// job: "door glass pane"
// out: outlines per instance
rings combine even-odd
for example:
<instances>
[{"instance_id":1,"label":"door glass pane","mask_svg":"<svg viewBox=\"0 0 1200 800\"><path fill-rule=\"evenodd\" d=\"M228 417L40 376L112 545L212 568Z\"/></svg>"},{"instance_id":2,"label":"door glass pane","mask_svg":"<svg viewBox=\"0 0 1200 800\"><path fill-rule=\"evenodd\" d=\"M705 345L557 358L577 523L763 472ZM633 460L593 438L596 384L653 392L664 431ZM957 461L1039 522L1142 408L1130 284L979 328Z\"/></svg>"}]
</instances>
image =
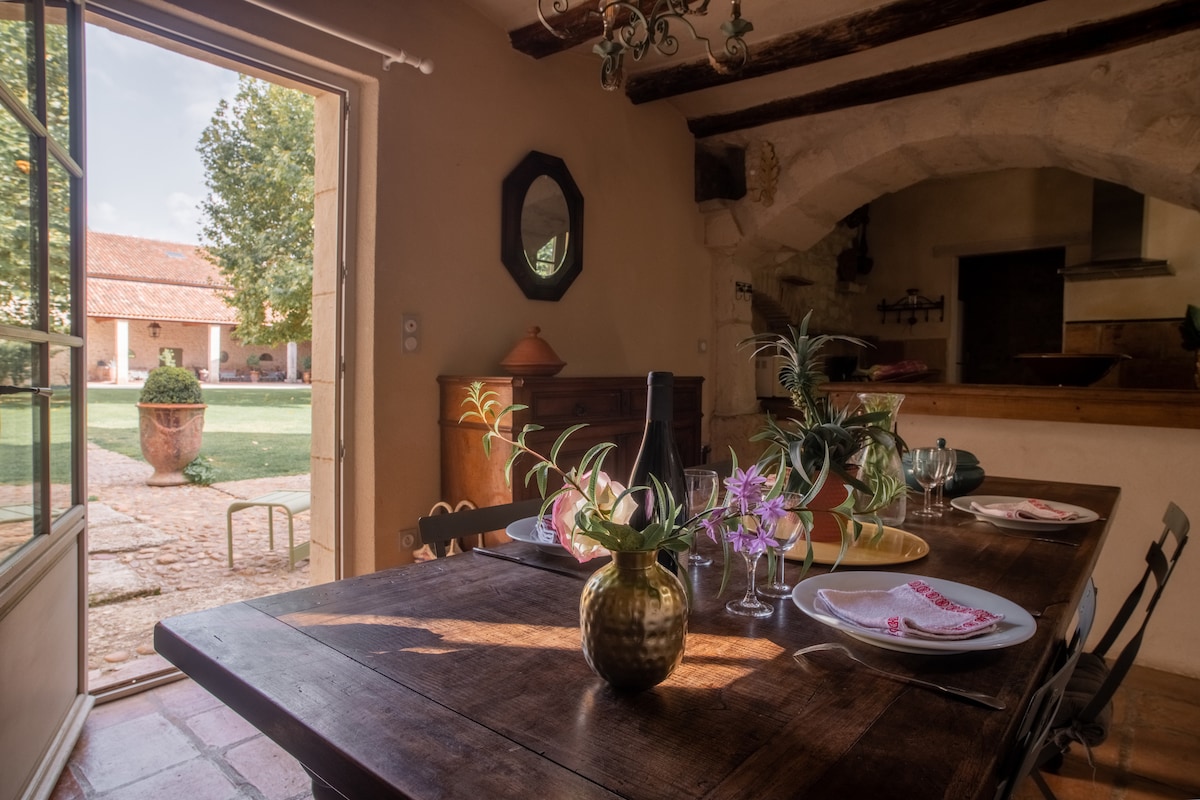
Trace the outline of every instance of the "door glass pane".
<instances>
[{"instance_id":1,"label":"door glass pane","mask_svg":"<svg viewBox=\"0 0 1200 800\"><path fill-rule=\"evenodd\" d=\"M69 90L69 60L66 15L75 11L47 6L46 10L45 47L47 115L46 126L50 136L66 149L70 147ZM79 154L72 154L75 159L79 160Z\"/></svg>"},{"instance_id":2,"label":"door glass pane","mask_svg":"<svg viewBox=\"0 0 1200 800\"><path fill-rule=\"evenodd\" d=\"M35 272L38 232L34 186L36 159L31 153L30 138L26 128L5 108L0 108L0 324L22 327L33 327L37 318L35 295Z\"/></svg>"},{"instance_id":3,"label":"door glass pane","mask_svg":"<svg viewBox=\"0 0 1200 800\"><path fill-rule=\"evenodd\" d=\"M0 4L0 79L11 94L32 111L36 97L36 77L30 71L33 62L35 30L33 23L32 3L4 2Z\"/></svg>"},{"instance_id":4,"label":"door glass pane","mask_svg":"<svg viewBox=\"0 0 1200 800\"><path fill-rule=\"evenodd\" d=\"M49 222L48 236L49 276L50 331L71 334L71 292L70 269L71 260L70 175L58 161L51 157L48 170Z\"/></svg>"},{"instance_id":5,"label":"door glass pane","mask_svg":"<svg viewBox=\"0 0 1200 800\"><path fill-rule=\"evenodd\" d=\"M43 401L30 394L0 394L0 565L34 536L38 506L38 481L39 459L37 454L40 437L40 411ZM38 346L0 338L0 385L30 386Z\"/></svg>"},{"instance_id":6,"label":"door glass pane","mask_svg":"<svg viewBox=\"0 0 1200 800\"><path fill-rule=\"evenodd\" d=\"M50 411L50 475L51 483L49 500L52 518L56 519L71 508L73 499L72 492L72 471L74 454L72 446L73 428L73 409L71 393L72 380L71 361L73 348L65 346L50 346L50 382L55 394L48 400Z\"/></svg>"}]
</instances>

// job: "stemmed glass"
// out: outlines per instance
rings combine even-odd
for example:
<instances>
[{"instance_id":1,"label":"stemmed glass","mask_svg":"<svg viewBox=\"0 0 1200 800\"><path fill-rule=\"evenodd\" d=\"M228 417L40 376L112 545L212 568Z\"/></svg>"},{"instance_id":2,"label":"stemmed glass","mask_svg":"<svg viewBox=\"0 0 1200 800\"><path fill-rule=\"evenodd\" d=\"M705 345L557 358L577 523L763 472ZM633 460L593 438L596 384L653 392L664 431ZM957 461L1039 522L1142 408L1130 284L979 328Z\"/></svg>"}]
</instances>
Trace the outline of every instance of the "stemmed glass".
<instances>
[{"instance_id":1,"label":"stemmed glass","mask_svg":"<svg viewBox=\"0 0 1200 800\"><path fill-rule=\"evenodd\" d=\"M694 468L685 470L685 479L689 502L689 517L694 517L709 507L709 503L715 501L719 485L718 474L713 470ZM712 557L699 553L699 546L702 536L699 530L693 530L693 542L687 560L688 566L707 566L713 563Z\"/></svg>"},{"instance_id":2,"label":"stemmed glass","mask_svg":"<svg viewBox=\"0 0 1200 800\"><path fill-rule=\"evenodd\" d=\"M784 508L790 509L786 515L775 524L773 534L777 544L776 555L777 564L773 580L767 585L758 589L757 593L762 596L774 598L790 598L794 587L786 582L784 574L786 555L795 545L805 530L804 524L797 511L801 499L800 495L786 493L782 495L785 502Z\"/></svg>"},{"instance_id":3,"label":"stemmed glass","mask_svg":"<svg viewBox=\"0 0 1200 800\"><path fill-rule=\"evenodd\" d=\"M759 559L768 547L777 548L782 545L791 547L804 530L803 522L795 511L786 511L779 520L764 521L756 515L747 514L740 519L748 539L755 539L758 546L748 543L742 545L741 552L747 565L747 589L744 598L728 602L725 609L731 614L760 618L770 616L775 608L771 605L763 602L757 597L756 582L756 570ZM800 503L800 496L786 493L780 496L784 509L797 509ZM770 541L762 543L763 538Z\"/></svg>"},{"instance_id":4,"label":"stemmed glass","mask_svg":"<svg viewBox=\"0 0 1200 800\"><path fill-rule=\"evenodd\" d=\"M948 479L955 474L957 463L957 455L955 450L944 447L944 440L939 440L939 444L938 448L942 453L946 454L943 459L943 474L940 475L935 487L936 494L936 498L933 504L939 511L945 511L949 506L943 499L943 488Z\"/></svg>"},{"instance_id":5,"label":"stemmed glass","mask_svg":"<svg viewBox=\"0 0 1200 800\"><path fill-rule=\"evenodd\" d=\"M941 517L941 511L932 506L932 490L950 475L956 462L954 451L935 447L912 449L912 473L914 478L924 489L924 503L923 508L913 512L914 516L930 518Z\"/></svg>"}]
</instances>

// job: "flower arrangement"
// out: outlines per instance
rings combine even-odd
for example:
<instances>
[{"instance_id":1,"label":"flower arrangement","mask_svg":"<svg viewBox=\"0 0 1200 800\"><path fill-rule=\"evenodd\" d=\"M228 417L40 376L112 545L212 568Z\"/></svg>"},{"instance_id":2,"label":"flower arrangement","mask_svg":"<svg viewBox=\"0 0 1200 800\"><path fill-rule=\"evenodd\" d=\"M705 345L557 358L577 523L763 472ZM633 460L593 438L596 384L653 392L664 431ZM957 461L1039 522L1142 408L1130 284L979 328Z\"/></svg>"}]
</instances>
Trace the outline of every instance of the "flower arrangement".
<instances>
[{"instance_id":1,"label":"flower arrangement","mask_svg":"<svg viewBox=\"0 0 1200 800\"><path fill-rule=\"evenodd\" d=\"M557 462L559 452L570 435L586 425L580 424L569 427L555 441L547 456L528 447L527 436L541 427L527 423L514 438L509 438L500 429L501 420L526 406L514 404L501 408L496 391L485 391L483 382L474 382L468 388L468 395L462 404L469 407L459 420L478 420L488 427L483 440L485 454L489 455L494 442L510 445L511 451L505 465L505 479L511 484L514 462L523 454L531 457L535 462L525 475L525 484L535 479L540 494L544 499L541 516L550 515L560 543L581 562L610 551L621 552L668 550L677 553L685 552L692 544L691 531L687 524L678 523L679 499L672 497L669 489L654 478L652 487L626 487L609 477L602 469L604 459L617 445L608 442L597 444L586 452L577 467L563 469ZM649 488L660 500L649 525L640 531L629 524L636 505L632 493ZM548 492L551 473L562 479L562 485Z\"/></svg>"},{"instance_id":2,"label":"flower arrangement","mask_svg":"<svg viewBox=\"0 0 1200 800\"><path fill-rule=\"evenodd\" d=\"M805 539L807 551L801 572L807 571L812 563L811 544L808 539L815 513L827 513L848 517L850 512L849 498L836 508L818 512L809 508L810 503L823 486L829 472L829 461L825 460L810 488L802 494L787 492L787 466L785 458L753 464L745 469L738 468L735 454L732 475L724 481L726 492L724 501L718 505L712 498L694 519L697 531L723 546L726 567L719 594L725 590L729 574L729 549L744 556L750 569L747 586L753 587L753 566L763 554L768 558L768 579L774 578L778 558L801 537ZM786 528L782 523L789 517L795 517ZM747 593L747 599L753 592L752 588Z\"/></svg>"},{"instance_id":3,"label":"flower arrangement","mask_svg":"<svg viewBox=\"0 0 1200 800\"><path fill-rule=\"evenodd\" d=\"M719 491L698 506L698 513L681 523L677 521L679 502L657 479L652 487L625 487L602 471L603 459L617 446L612 443L599 443L587 451L576 468L563 469L556 460L568 436L586 425L573 425L560 435L546 456L529 447L526 436L540 428L529 423L512 439L501 430L502 419L525 407L516 404L501 408L496 392L485 390L482 381L470 384L461 421L477 420L488 426L482 441L487 456L495 442L512 447L505 465L505 479L511 483L514 464L523 453L535 461L525 474L525 482L535 481L544 500L540 515L550 517L559 543L582 562L609 552L628 552L667 549L680 554L692 546L694 534L700 533L721 544L726 558L722 592L728 580L729 550L751 557L768 556L768 574L773 577L780 544L775 531L785 515L798 514L804 526L801 532L806 538L815 513L829 513L849 518L850 502L822 512L809 511L807 505L823 486L832 466L827 454L806 489L800 493L788 492L786 457L773 457L741 470L734 455L732 477L725 480L725 499L719 503ZM639 531L628 523L636 506L632 492L652 488L656 496L664 499L649 526ZM550 474L562 479L562 487L550 490ZM804 570L812 564L811 546L804 561Z\"/></svg>"}]
</instances>

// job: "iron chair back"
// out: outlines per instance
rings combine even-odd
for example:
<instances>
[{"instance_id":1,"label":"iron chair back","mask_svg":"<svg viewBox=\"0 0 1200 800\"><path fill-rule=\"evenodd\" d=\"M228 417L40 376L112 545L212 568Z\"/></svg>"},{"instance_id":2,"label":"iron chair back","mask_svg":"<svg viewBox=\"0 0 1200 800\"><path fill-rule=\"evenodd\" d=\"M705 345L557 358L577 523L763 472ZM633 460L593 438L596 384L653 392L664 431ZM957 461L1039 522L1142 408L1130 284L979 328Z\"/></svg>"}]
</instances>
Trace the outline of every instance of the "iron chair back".
<instances>
[{"instance_id":1,"label":"iron chair back","mask_svg":"<svg viewBox=\"0 0 1200 800\"><path fill-rule=\"evenodd\" d=\"M1111 716L1111 700L1132 666L1140 649L1148 623L1187 542L1190 525L1188 517L1174 502L1169 502L1163 517L1163 530L1157 540L1151 542L1145 559L1147 567L1095 648L1083 655L1067 688L1068 702L1064 703L1038 759L1039 768L1055 769L1073 741L1089 747L1099 745L1107 737L1107 717ZM1155 583L1137 630L1121 650L1110 667L1104 659L1145 598L1152 577ZM1054 795L1035 771L1035 777L1044 795L1052 799ZM1169 556L1166 550L1173 544Z\"/></svg>"},{"instance_id":2,"label":"iron chair back","mask_svg":"<svg viewBox=\"0 0 1200 800\"><path fill-rule=\"evenodd\" d=\"M1089 578L1077 608L1077 622L1074 632L1051 667L1050 675L1034 694L1026 708L1009 759L1009 769L997 788L996 800L1009 800L1022 780L1030 774L1040 786L1044 783L1036 770L1044 743L1048 738L1062 699L1093 625L1096 605L1096 595L1093 581Z\"/></svg>"},{"instance_id":3,"label":"iron chair back","mask_svg":"<svg viewBox=\"0 0 1200 800\"><path fill-rule=\"evenodd\" d=\"M435 514L418 518L418 529L422 544L429 544L437 558L445 557L448 545L452 540L458 540L496 530L502 530L512 522L537 515L542 505L542 499L535 499L479 508L470 508L443 514Z\"/></svg>"}]
</instances>

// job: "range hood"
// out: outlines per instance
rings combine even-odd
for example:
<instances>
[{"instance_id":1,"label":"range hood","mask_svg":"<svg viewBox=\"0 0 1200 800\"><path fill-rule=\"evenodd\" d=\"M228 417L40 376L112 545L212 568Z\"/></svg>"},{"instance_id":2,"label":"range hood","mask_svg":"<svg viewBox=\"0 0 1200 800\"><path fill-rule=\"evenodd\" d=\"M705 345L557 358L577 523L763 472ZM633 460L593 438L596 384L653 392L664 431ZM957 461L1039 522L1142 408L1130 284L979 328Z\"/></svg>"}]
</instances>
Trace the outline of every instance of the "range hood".
<instances>
[{"instance_id":1,"label":"range hood","mask_svg":"<svg viewBox=\"0 0 1200 800\"><path fill-rule=\"evenodd\" d=\"M1142 249L1145 199L1142 194L1119 184L1094 180L1091 235L1092 260L1086 263L1062 268L1058 271L1067 280L1089 280L1170 275L1175 273L1166 260L1143 258Z\"/></svg>"}]
</instances>

